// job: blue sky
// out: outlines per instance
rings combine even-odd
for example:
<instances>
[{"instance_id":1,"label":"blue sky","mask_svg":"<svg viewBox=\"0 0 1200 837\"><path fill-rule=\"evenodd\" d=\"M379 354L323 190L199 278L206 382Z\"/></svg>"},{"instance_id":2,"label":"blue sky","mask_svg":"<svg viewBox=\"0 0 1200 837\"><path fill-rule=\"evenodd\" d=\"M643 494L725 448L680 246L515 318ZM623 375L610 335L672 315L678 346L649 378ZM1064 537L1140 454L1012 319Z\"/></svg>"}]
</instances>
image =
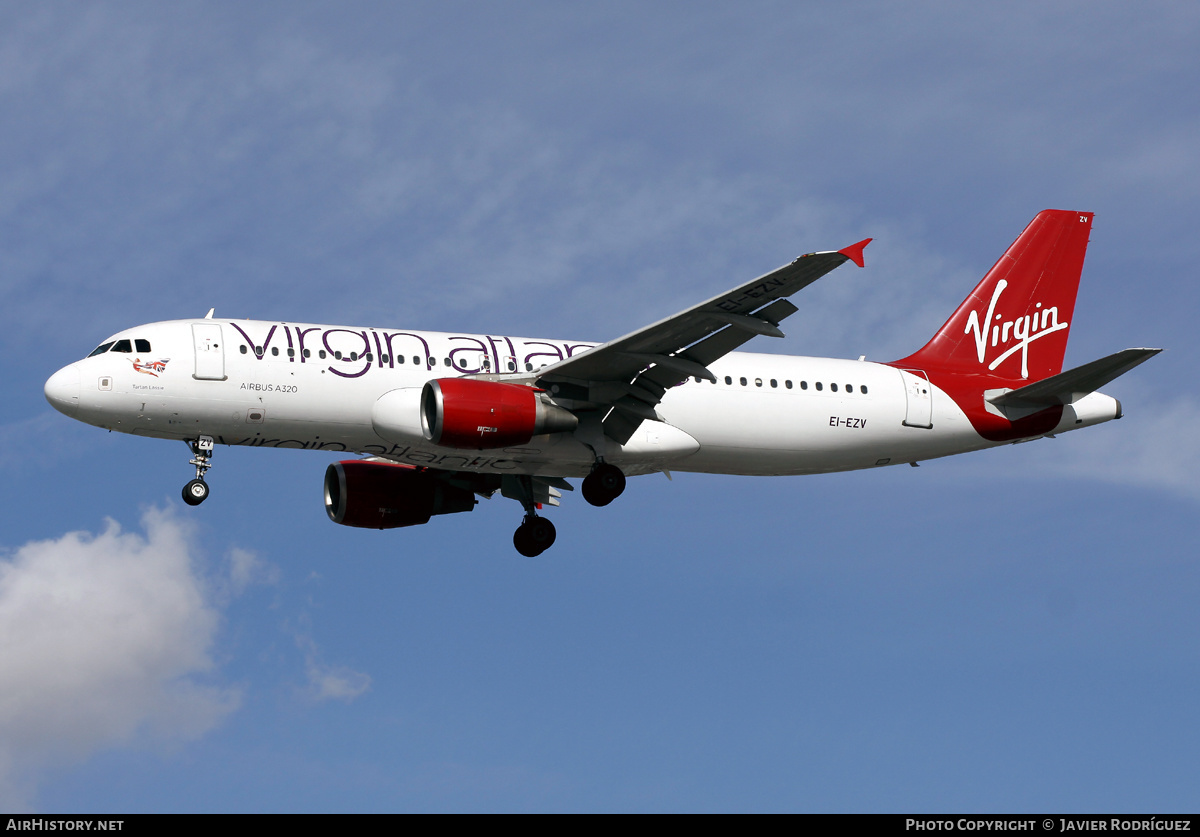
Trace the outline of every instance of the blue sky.
<instances>
[{"instance_id":1,"label":"blue sky","mask_svg":"<svg viewBox=\"0 0 1200 837\"><path fill-rule=\"evenodd\" d=\"M906 4L403 4L42 4L0 5L0 337L9 379L0 415L0 809L60 811L424 811L428 810L1147 811L1194 810L1200 577L1195 553L1200 464L1195 336L1200 113L1196 100L1200 11L1187 4ZM608 340L809 252L873 237L865 270L838 271L797 297L786 340L755 350L888 360L920 347L1036 212L1049 207L1097 212L1066 363L1079 364L1128 346L1163 346L1167 351L1107 389L1125 404L1124 420L1049 440L905 468L812 478L638 477L616 504L597 510L567 495L553 551L528 561L510 547L519 508L500 499L408 531L364 532L331 525L320 503L324 454L219 449L204 507L183 508L178 489L190 477L183 445L102 433L53 412L41 396L44 379L119 328L201 314Z\"/></svg>"}]
</instances>

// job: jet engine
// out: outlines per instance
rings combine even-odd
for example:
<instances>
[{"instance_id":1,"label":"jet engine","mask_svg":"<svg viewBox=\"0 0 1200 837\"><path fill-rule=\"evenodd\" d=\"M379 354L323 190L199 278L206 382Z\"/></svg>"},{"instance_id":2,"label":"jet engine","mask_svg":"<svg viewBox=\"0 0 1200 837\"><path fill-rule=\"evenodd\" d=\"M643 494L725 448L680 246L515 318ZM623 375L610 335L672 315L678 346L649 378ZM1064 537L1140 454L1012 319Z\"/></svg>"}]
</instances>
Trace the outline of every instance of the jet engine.
<instances>
[{"instance_id":1,"label":"jet engine","mask_svg":"<svg viewBox=\"0 0 1200 837\"><path fill-rule=\"evenodd\" d=\"M441 378L425 383L421 401L421 420L425 439L441 446L462 449L486 449L525 444L535 435L573 431L578 425L578 418L571 412L553 403L546 394L529 386L465 378Z\"/></svg>"},{"instance_id":2,"label":"jet engine","mask_svg":"<svg viewBox=\"0 0 1200 837\"><path fill-rule=\"evenodd\" d=\"M349 460L328 465L324 482L324 499L328 516L334 523L361 528L388 529L427 523L433 515L472 511L477 501L472 491L445 483L432 472L409 465L359 460Z\"/></svg>"}]
</instances>

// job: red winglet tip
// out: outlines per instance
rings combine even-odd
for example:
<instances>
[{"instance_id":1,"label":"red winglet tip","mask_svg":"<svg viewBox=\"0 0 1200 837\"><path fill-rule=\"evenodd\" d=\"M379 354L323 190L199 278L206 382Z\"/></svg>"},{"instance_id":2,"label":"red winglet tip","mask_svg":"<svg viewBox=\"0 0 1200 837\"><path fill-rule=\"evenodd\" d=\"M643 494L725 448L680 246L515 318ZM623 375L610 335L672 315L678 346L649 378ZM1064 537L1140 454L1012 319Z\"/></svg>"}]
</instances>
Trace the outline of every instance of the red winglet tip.
<instances>
[{"instance_id":1,"label":"red winglet tip","mask_svg":"<svg viewBox=\"0 0 1200 837\"><path fill-rule=\"evenodd\" d=\"M863 252L865 248L873 239L868 238L842 249L837 252L845 256L859 267L865 267L864 257Z\"/></svg>"}]
</instances>

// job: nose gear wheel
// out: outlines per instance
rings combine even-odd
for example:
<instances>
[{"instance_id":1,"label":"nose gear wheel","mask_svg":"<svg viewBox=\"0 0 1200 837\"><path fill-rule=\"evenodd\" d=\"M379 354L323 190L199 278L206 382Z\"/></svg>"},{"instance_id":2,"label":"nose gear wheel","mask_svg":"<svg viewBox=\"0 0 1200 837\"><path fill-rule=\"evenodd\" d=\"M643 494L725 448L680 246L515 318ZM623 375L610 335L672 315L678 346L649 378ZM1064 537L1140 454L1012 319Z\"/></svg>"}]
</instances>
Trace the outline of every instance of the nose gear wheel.
<instances>
[{"instance_id":1,"label":"nose gear wheel","mask_svg":"<svg viewBox=\"0 0 1200 837\"><path fill-rule=\"evenodd\" d=\"M195 479L188 482L184 487L182 493L182 498L186 504L194 506L203 502L209 496L209 488L204 480L199 479Z\"/></svg>"},{"instance_id":2,"label":"nose gear wheel","mask_svg":"<svg viewBox=\"0 0 1200 837\"><path fill-rule=\"evenodd\" d=\"M196 476L183 487L182 498L186 504L196 506L203 502L209 495L209 489L204 478L207 471L212 467L211 460L214 447L214 439L210 436L200 436L196 441L188 443L194 457L188 463L196 467Z\"/></svg>"}]
</instances>

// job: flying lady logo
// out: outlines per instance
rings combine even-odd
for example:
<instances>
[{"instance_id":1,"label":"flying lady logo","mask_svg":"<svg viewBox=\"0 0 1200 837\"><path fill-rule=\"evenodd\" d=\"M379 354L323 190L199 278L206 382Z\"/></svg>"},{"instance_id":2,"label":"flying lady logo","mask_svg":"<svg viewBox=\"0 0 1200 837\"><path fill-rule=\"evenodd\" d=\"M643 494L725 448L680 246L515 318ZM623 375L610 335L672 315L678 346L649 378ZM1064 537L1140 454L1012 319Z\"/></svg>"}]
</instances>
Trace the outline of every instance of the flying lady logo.
<instances>
[{"instance_id":1,"label":"flying lady logo","mask_svg":"<svg viewBox=\"0 0 1200 837\"><path fill-rule=\"evenodd\" d=\"M139 358L130 358L134 371L156 377L165 371L167 363L170 361L170 358L156 360L142 363Z\"/></svg>"},{"instance_id":2,"label":"flying lady logo","mask_svg":"<svg viewBox=\"0 0 1200 837\"><path fill-rule=\"evenodd\" d=\"M980 365L985 362L989 344L991 348L1004 348L988 365L988 371L995 371L998 366L1016 353L1021 353L1021 378L1028 378L1028 356L1030 344L1039 339L1069 327L1069 322L1058 322L1058 306L1043 308L1041 302L1037 303L1034 311L1011 320L1004 320L1002 314L996 312L999 299L1008 285L1007 280L1000 279L995 288L985 317L981 324L977 311L970 312L964 333L973 335Z\"/></svg>"}]
</instances>

